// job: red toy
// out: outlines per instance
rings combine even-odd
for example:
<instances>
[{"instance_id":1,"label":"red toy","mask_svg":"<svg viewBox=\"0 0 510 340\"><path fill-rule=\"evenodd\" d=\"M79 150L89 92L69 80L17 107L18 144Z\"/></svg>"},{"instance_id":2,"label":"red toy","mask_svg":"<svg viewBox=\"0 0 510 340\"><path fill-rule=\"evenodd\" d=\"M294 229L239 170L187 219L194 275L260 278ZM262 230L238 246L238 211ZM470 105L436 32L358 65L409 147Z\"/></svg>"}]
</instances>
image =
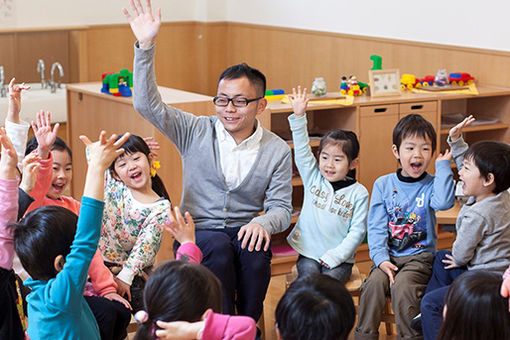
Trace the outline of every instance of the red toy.
<instances>
[{"instance_id":1,"label":"red toy","mask_svg":"<svg viewBox=\"0 0 510 340\"><path fill-rule=\"evenodd\" d=\"M449 81L451 85L458 85L460 86L469 85L473 84L474 78L468 73L450 73L449 76Z\"/></svg>"}]
</instances>

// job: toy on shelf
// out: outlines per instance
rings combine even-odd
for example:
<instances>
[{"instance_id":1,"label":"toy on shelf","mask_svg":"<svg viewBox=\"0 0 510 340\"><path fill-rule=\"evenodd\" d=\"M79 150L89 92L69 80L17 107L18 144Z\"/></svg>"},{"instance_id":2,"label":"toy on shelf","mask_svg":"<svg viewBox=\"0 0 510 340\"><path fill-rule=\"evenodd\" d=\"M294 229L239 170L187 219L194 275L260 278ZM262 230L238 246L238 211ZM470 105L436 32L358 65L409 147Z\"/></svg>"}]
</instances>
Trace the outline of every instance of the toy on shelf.
<instances>
[{"instance_id":1,"label":"toy on shelf","mask_svg":"<svg viewBox=\"0 0 510 340\"><path fill-rule=\"evenodd\" d=\"M449 85L449 81L448 76L446 69L439 69L436 74L434 82L436 86L444 86Z\"/></svg>"},{"instance_id":2,"label":"toy on shelf","mask_svg":"<svg viewBox=\"0 0 510 340\"><path fill-rule=\"evenodd\" d=\"M275 89L271 90L266 90L265 93L265 97L268 101L275 100L281 100L285 95L285 91L282 89Z\"/></svg>"},{"instance_id":3,"label":"toy on shelf","mask_svg":"<svg viewBox=\"0 0 510 340\"><path fill-rule=\"evenodd\" d=\"M368 88L368 84L364 83L361 82L357 80L356 76L352 75L351 75L348 80L346 76L342 76L340 86L340 93L344 95L346 95L346 94L350 96L360 95L366 92Z\"/></svg>"},{"instance_id":4,"label":"toy on shelf","mask_svg":"<svg viewBox=\"0 0 510 340\"><path fill-rule=\"evenodd\" d=\"M474 76L473 78L469 73L450 73L448 78L451 85L456 85L460 86L469 85L473 84L474 80Z\"/></svg>"},{"instance_id":5,"label":"toy on shelf","mask_svg":"<svg viewBox=\"0 0 510 340\"><path fill-rule=\"evenodd\" d=\"M102 73L102 87L101 92L107 94L115 96L119 96L128 97L132 96L133 80L133 73L126 69L121 69L119 73Z\"/></svg>"},{"instance_id":6,"label":"toy on shelf","mask_svg":"<svg viewBox=\"0 0 510 340\"><path fill-rule=\"evenodd\" d=\"M403 74L401 78L401 89L404 90L411 90L414 88L418 88L428 86L433 86L434 84L435 77L434 76L428 75L421 79L416 78L414 75L410 74Z\"/></svg>"}]
</instances>

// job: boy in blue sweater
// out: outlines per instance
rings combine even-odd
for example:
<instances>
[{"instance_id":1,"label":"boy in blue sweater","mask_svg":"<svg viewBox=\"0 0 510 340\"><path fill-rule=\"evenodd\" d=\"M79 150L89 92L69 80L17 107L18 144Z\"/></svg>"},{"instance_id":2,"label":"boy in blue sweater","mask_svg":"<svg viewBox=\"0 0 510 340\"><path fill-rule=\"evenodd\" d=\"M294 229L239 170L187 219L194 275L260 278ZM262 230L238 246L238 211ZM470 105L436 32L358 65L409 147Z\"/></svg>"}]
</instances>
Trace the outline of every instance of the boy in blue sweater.
<instances>
[{"instance_id":1,"label":"boy in blue sweater","mask_svg":"<svg viewBox=\"0 0 510 340\"><path fill-rule=\"evenodd\" d=\"M94 316L83 295L89 266L98 244L103 209L104 173L114 159L122 153L124 149L118 149L130 135L127 133L115 143L116 135L111 136L107 141L104 130L100 136L100 142L92 144L85 136L80 137L89 148L90 158L79 218L72 212L62 207L48 206L37 209L28 214L15 228L14 237L15 249L23 266L31 276L25 283L33 291L27 296L29 321L28 334L32 340L43 339L100 339L98 327Z\"/></svg>"},{"instance_id":2,"label":"boy in blue sweater","mask_svg":"<svg viewBox=\"0 0 510 340\"><path fill-rule=\"evenodd\" d=\"M426 172L436 147L436 134L432 125L421 116L413 114L401 119L394 129L392 151L402 167L394 173L380 177L374 184L370 205L368 220L368 241L371 259L374 263L367 280L363 283L360 301L358 323L355 333L355 339L378 339L378 331L387 296L391 295L399 339L421 339L421 334L410 327L411 320L419 311L421 298L431 274L437 238L435 231L436 220L435 215L436 210L446 210L454 206L454 186L450 164L451 155L448 150L436 158L436 175L432 176Z\"/></svg>"}]
</instances>

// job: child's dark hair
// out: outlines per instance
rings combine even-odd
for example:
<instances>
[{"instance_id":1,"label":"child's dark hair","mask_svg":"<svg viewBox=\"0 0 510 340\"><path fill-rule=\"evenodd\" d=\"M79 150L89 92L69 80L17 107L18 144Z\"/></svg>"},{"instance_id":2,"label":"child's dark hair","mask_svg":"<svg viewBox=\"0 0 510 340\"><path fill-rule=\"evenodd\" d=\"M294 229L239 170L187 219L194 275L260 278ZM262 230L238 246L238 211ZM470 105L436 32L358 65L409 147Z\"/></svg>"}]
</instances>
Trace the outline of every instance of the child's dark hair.
<instances>
[{"instance_id":1,"label":"child's dark hair","mask_svg":"<svg viewBox=\"0 0 510 340\"><path fill-rule=\"evenodd\" d=\"M142 152L146 156L150 166L151 165L149 157L150 152L151 152L146 142L139 136L135 135L131 135L124 143L121 147L124 149L126 154L132 154L138 152ZM151 178L152 182L152 188L159 196L171 200L164 185L160 177L156 174L155 176ZM115 161L110 165L109 169L115 173ZM122 137L121 134L118 139Z\"/></svg>"},{"instance_id":2,"label":"child's dark hair","mask_svg":"<svg viewBox=\"0 0 510 340\"><path fill-rule=\"evenodd\" d=\"M355 133L351 131L347 130L342 130L338 129L336 130L332 130L325 134L322 138L319 145L318 150L318 154L319 156L325 146L331 144L336 144L340 145L343 152L347 157L350 166L352 161L358 157L360 148L359 142ZM347 176L355 179L355 169L353 169L348 172Z\"/></svg>"},{"instance_id":3,"label":"child's dark hair","mask_svg":"<svg viewBox=\"0 0 510 340\"><path fill-rule=\"evenodd\" d=\"M446 315L439 332L437 339L442 340L447 340L510 339L510 314L509 310L508 299L501 296L500 291L502 280L501 274L482 270L474 270L466 272L457 278L450 287L445 298Z\"/></svg>"},{"instance_id":4,"label":"child's dark hair","mask_svg":"<svg viewBox=\"0 0 510 340\"><path fill-rule=\"evenodd\" d=\"M425 139L429 138L432 148L432 154L436 150L437 140L436 132L432 124L425 119L419 114L411 114L404 117L398 122L393 131L393 144L399 149L402 142L405 138L417 136L421 137Z\"/></svg>"},{"instance_id":5,"label":"child's dark hair","mask_svg":"<svg viewBox=\"0 0 510 340\"><path fill-rule=\"evenodd\" d=\"M72 151L63 139L57 136L53 144L50 149L64 152L62 151L67 151L69 155L69 156L72 160ZM38 144L37 140L35 136L31 137L27 143L25 151L25 156L32 152L33 150L37 149L38 145Z\"/></svg>"},{"instance_id":6,"label":"child's dark hair","mask_svg":"<svg viewBox=\"0 0 510 340\"><path fill-rule=\"evenodd\" d=\"M29 213L19 222L12 225L14 229L14 241L15 251L19 258L24 268L33 279L40 280L48 280L56 276L57 272L54 266L54 260L59 255L66 257L69 253L75 235L78 217L71 211L65 208L57 206L45 206L34 210Z\"/></svg>"},{"instance_id":7,"label":"child's dark hair","mask_svg":"<svg viewBox=\"0 0 510 340\"><path fill-rule=\"evenodd\" d=\"M227 68L219 77L218 83L224 79L228 80L237 79L244 77L248 78L251 84L255 89L257 93L257 96L264 96L266 88L266 78L263 73L256 69L251 67L245 63L234 65Z\"/></svg>"},{"instance_id":8,"label":"child's dark hair","mask_svg":"<svg viewBox=\"0 0 510 340\"><path fill-rule=\"evenodd\" d=\"M299 279L292 283L278 303L275 313L275 320L282 339L287 340L313 340L317 339L334 340L340 340L347 339L355 321L355 309L353 301L348 291L339 281L329 276L321 274L316 274Z\"/></svg>"},{"instance_id":9,"label":"child's dark hair","mask_svg":"<svg viewBox=\"0 0 510 340\"><path fill-rule=\"evenodd\" d=\"M221 283L211 271L202 265L189 263L182 261L166 261L158 266L150 276L144 289L144 302L145 310L148 314L148 320L141 324L135 336L135 340L155 339L156 321L160 320L165 322L176 321L183 321L194 322L199 321L207 309L211 308L214 312L221 313L222 303L222 294Z\"/></svg>"},{"instance_id":10,"label":"child's dark hair","mask_svg":"<svg viewBox=\"0 0 510 340\"><path fill-rule=\"evenodd\" d=\"M497 194L509 188L510 186L510 146L501 142L491 141L481 141L471 145L464 155L464 159L469 159L473 161L478 169L482 177L487 179L490 172L494 177L495 186L493 193Z\"/></svg>"}]
</instances>

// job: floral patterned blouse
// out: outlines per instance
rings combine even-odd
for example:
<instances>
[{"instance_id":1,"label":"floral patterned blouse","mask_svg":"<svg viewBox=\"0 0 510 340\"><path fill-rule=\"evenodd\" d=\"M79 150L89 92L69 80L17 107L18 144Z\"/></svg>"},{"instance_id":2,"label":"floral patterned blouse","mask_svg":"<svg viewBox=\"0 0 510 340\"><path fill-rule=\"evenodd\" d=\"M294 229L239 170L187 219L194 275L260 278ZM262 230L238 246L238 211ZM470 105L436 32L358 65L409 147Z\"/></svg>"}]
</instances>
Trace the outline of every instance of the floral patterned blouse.
<instances>
[{"instance_id":1,"label":"floral patterned blouse","mask_svg":"<svg viewBox=\"0 0 510 340\"><path fill-rule=\"evenodd\" d=\"M112 177L108 169L105 175L105 205L103 215L101 236L99 242L99 249L105 261L117 264L123 268L116 277L131 285L134 276L142 274L143 269L154 264L155 257L160 247L163 233L163 227L168 219L170 204L169 200L163 198L153 203L145 204L134 199L129 188L122 182Z\"/></svg>"}]
</instances>

